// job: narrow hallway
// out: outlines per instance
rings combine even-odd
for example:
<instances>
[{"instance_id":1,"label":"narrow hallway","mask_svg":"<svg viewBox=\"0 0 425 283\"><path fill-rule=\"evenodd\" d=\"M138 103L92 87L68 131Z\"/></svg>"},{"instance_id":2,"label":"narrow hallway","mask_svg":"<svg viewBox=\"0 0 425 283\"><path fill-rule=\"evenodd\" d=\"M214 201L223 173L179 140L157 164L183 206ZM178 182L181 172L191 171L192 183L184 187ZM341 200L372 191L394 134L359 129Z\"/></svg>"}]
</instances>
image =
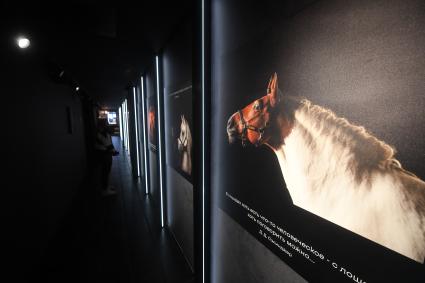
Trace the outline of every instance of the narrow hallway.
<instances>
[{"instance_id":1,"label":"narrow hallway","mask_svg":"<svg viewBox=\"0 0 425 283\"><path fill-rule=\"evenodd\" d=\"M132 175L129 158L122 147L118 137L113 137L114 147L120 151L119 155L114 157L110 181L118 194L112 196L102 197L89 186L80 192L73 206L72 212L68 216L55 242L50 246L43 271L40 275L40 281L46 282L180 282L184 283L193 282L193 275L189 267L169 231L160 228L159 217L155 213L150 200L144 193L143 182L135 180Z\"/></svg>"}]
</instances>

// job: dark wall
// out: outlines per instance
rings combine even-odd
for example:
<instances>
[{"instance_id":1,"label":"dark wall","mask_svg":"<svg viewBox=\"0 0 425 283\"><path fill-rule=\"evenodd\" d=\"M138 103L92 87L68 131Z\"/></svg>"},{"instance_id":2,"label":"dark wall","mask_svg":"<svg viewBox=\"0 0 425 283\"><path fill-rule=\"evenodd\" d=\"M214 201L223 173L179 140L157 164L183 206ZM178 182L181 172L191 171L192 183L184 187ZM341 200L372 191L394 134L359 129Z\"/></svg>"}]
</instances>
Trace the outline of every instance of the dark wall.
<instances>
[{"instance_id":1,"label":"dark wall","mask_svg":"<svg viewBox=\"0 0 425 283\"><path fill-rule=\"evenodd\" d=\"M180 25L175 32L163 51L163 63L165 107L165 143L167 160L166 180L167 178L167 213L168 225L186 258L191 266L194 266L193 225L193 185L180 173L173 168L169 162L169 156L172 152L176 142L172 140L170 134L172 123L170 115L172 106L169 99L170 94L184 88L191 86L192 76L192 33L191 24L189 21ZM192 105L190 103L187 107L191 109Z\"/></svg>"},{"instance_id":2,"label":"dark wall","mask_svg":"<svg viewBox=\"0 0 425 283\"><path fill-rule=\"evenodd\" d=\"M225 175L237 179L254 170L237 174L226 167L224 152L226 141L225 125L230 114L265 94L268 78L276 71L279 75L279 86L283 91L292 95L303 96L318 104L331 109L338 115L346 118L355 124L363 125L377 137L394 146L398 151L396 157L406 168L424 179L425 173L422 158L425 146L423 135L424 113L424 93L425 62L424 57L425 35L425 3L419 0L399 1L315 1L305 6L281 5L274 0L266 4L253 1L218 1L213 1L212 63L213 67L213 135L212 165L213 169L213 221L212 250L219 252L212 256L213 282L278 282L272 274L279 274L283 276L280 280L286 282L304 282L283 261L279 261L268 249L251 236L218 207L218 200L222 197ZM258 189L264 192L269 186L271 176L266 173L263 180L265 185ZM257 202L274 203L265 198ZM258 166L255 161L244 165Z\"/></svg>"},{"instance_id":3,"label":"dark wall","mask_svg":"<svg viewBox=\"0 0 425 283\"><path fill-rule=\"evenodd\" d=\"M7 240L4 240L2 250L6 251L5 257L9 271L14 272L13 277L16 282L26 276L33 277L41 261L49 242L56 234L60 221L69 209L74 196L82 184L86 173L86 153L81 102L75 92L68 86L54 83L48 75L45 63L34 50L17 50L13 45L2 49L2 66L0 91L5 112L2 127L4 147L6 158L3 165L6 170L3 179L3 190L7 193L3 198L6 223L2 230Z\"/></svg>"}]
</instances>

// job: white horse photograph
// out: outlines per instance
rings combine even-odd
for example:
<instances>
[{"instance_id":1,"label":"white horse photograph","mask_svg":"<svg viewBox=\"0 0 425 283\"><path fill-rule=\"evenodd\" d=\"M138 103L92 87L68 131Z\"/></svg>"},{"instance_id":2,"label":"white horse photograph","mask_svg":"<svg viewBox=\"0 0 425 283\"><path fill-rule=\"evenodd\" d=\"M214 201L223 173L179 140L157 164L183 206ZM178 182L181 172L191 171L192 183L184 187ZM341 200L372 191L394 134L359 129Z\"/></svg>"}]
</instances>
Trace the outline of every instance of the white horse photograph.
<instances>
[{"instance_id":1,"label":"white horse photograph","mask_svg":"<svg viewBox=\"0 0 425 283\"><path fill-rule=\"evenodd\" d=\"M169 94L167 102L167 126L170 128L167 130L169 141L169 148L168 146L169 153L167 156L167 162L173 169L190 183L193 181L192 170L193 158L192 146L193 142L192 133L192 86L186 86Z\"/></svg>"},{"instance_id":2,"label":"white horse photograph","mask_svg":"<svg viewBox=\"0 0 425 283\"><path fill-rule=\"evenodd\" d=\"M287 96L278 89L278 76L274 73L269 82L266 95L259 98L231 115L227 124L227 133L230 144L240 139L243 146L253 145L258 146L264 145L270 148L277 157L284 180L294 205L420 263L424 263L425 255L425 182L413 173L406 170L396 158L396 149L374 136L362 126L356 125L342 117L338 117L333 111L303 98ZM187 129L183 135L182 131L179 140L179 147L184 148L183 143L186 139L184 135L191 134ZM181 129L185 129L183 116Z\"/></svg>"},{"instance_id":3,"label":"white horse photograph","mask_svg":"<svg viewBox=\"0 0 425 283\"><path fill-rule=\"evenodd\" d=\"M178 146L178 150L180 153L181 159L180 166L182 171L189 175L191 175L192 171L192 135L191 133L189 124L184 115L181 115L180 133L178 138L177 141Z\"/></svg>"}]
</instances>

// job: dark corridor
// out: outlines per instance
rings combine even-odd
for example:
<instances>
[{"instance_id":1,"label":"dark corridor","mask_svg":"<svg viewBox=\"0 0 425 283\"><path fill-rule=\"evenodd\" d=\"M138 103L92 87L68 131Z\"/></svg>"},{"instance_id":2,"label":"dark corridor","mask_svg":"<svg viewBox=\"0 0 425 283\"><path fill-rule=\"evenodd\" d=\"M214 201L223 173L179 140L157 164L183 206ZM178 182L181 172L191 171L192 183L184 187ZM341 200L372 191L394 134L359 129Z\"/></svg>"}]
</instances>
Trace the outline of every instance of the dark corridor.
<instances>
[{"instance_id":1,"label":"dark corridor","mask_svg":"<svg viewBox=\"0 0 425 283\"><path fill-rule=\"evenodd\" d=\"M174 240L166 229L160 230L159 219L153 209L149 197L142 193L142 181L137 182L132 176L129 157L125 154L118 137L113 137L114 147L120 151L120 155L114 157L111 175L111 184L117 191L116 195L102 197L90 186L81 189L72 206L70 213L65 219L58 235L49 247L38 278L38 282L169 282L184 283L193 282L193 275Z\"/></svg>"},{"instance_id":2,"label":"dark corridor","mask_svg":"<svg viewBox=\"0 0 425 283\"><path fill-rule=\"evenodd\" d=\"M425 58L425 0L282 0L99 1L21 1L1 0L0 5L0 94L2 105L2 191L1 256L4 263L3 282L195 283L425 282Z\"/></svg>"}]
</instances>

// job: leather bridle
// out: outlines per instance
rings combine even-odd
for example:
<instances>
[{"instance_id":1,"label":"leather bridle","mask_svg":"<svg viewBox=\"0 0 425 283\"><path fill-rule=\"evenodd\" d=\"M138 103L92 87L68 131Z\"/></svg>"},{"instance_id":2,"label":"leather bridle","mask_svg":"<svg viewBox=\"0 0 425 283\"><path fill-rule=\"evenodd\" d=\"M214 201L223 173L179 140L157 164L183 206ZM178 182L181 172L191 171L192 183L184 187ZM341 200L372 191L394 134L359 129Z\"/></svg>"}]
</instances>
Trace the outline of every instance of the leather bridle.
<instances>
[{"instance_id":1,"label":"leather bridle","mask_svg":"<svg viewBox=\"0 0 425 283\"><path fill-rule=\"evenodd\" d=\"M262 115L263 114L256 115L248 120L244 120L243 114L241 110L238 110L240 121L239 123L242 124L242 131L240 137L243 146L245 147L247 144L247 139L248 141L247 134L248 130L250 130L258 133L260 135L254 144L256 146L260 146L263 139L263 135L268 126L268 125L267 121L264 126L265 127L259 128L249 124L249 121Z\"/></svg>"},{"instance_id":2,"label":"leather bridle","mask_svg":"<svg viewBox=\"0 0 425 283\"><path fill-rule=\"evenodd\" d=\"M182 135L179 135L178 140L182 146L183 148L187 147L187 144L184 143L186 143L188 139L187 128L187 124L183 125L185 126L186 134L184 140L182 141L180 137Z\"/></svg>"}]
</instances>

